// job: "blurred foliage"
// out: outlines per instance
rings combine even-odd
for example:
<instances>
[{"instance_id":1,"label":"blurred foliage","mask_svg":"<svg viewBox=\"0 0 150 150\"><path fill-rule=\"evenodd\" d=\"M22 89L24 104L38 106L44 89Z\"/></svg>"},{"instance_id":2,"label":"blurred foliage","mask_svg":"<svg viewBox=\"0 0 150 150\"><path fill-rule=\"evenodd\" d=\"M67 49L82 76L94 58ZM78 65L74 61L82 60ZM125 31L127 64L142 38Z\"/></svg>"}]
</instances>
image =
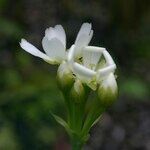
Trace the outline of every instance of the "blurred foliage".
<instances>
[{"instance_id":1,"label":"blurred foliage","mask_svg":"<svg viewBox=\"0 0 150 150\"><path fill-rule=\"evenodd\" d=\"M135 78L127 78L129 79L124 82L123 81L120 87L121 92L129 96L130 97L131 97L138 100L147 100L149 95L149 89L146 83L142 82L143 81Z\"/></svg>"},{"instance_id":2,"label":"blurred foliage","mask_svg":"<svg viewBox=\"0 0 150 150\"><path fill-rule=\"evenodd\" d=\"M21 30L19 25L17 23L6 19L6 20L1 18L0 21L0 33L5 36L9 37L13 37L17 39L18 39L19 35L22 35L23 31Z\"/></svg>"},{"instance_id":3,"label":"blurred foliage","mask_svg":"<svg viewBox=\"0 0 150 150\"><path fill-rule=\"evenodd\" d=\"M149 70L150 50L150 30L149 26L150 22L150 1L146 0L129 0L123 1L117 0L113 1L109 0L97 0L83 1L75 0L71 1L67 0L59 0L61 1L49 0L46 1L42 0L0 0L0 85L0 150L19 150L23 149L27 150L46 149L67 149L67 144L65 145L65 139L63 136L63 130L54 120L49 113L52 111L65 117L65 112L63 103L63 99L57 88L55 77L56 73L56 67L48 65L42 61L31 56L19 48L19 42L22 37L26 38L37 46L41 48L41 40L44 34L45 28L59 23L63 25L67 34L68 48L74 40L80 26L84 21L92 22L94 31L94 36L91 43L94 45L106 47L112 55L117 63L118 68L117 73L120 92L120 99L112 111L116 112L121 110L125 110L122 115L128 116L128 109L123 108L124 102L131 105L134 100L134 105L143 105L141 112L146 110L145 103L149 106L149 88L150 74ZM148 150L149 147L144 147L144 149ZM107 149L104 145L102 149ZM128 147L127 149L135 148ZM135 121L133 116L133 122L131 124Z\"/></svg>"}]
</instances>

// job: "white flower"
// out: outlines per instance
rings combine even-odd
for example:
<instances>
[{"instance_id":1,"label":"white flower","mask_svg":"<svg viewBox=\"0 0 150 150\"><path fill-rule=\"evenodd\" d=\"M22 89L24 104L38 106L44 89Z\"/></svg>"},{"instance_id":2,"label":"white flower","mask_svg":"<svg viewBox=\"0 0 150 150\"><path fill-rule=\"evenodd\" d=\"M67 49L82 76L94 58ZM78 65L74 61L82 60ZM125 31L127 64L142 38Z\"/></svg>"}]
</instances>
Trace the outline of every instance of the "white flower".
<instances>
[{"instance_id":1,"label":"white flower","mask_svg":"<svg viewBox=\"0 0 150 150\"><path fill-rule=\"evenodd\" d=\"M87 46L83 48L82 53L83 53L81 61L78 60L78 62L73 62L72 65L73 71L76 75L79 78L84 82L88 84L91 88L96 89L97 82L98 83L100 83L108 74L113 73L116 68L116 66L113 60L110 55L106 50L105 48L99 47L89 46ZM102 68L101 66L99 69L99 64L101 61L101 57L104 57L105 61L105 63Z\"/></svg>"},{"instance_id":2,"label":"white flower","mask_svg":"<svg viewBox=\"0 0 150 150\"><path fill-rule=\"evenodd\" d=\"M83 82L87 83L91 88L96 89L97 82L98 83L100 83L106 76L107 75L114 72L116 68L116 66L112 58L106 49L102 47L88 46L89 43L93 35L93 31L91 25L92 24L84 23L81 27L74 44L70 49L68 53L68 61L74 74ZM105 60L105 64L103 66L99 66L99 65L101 62L101 58L102 56Z\"/></svg>"},{"instance_id":3,"label":"white flower","mask_svg":"<svg viewBox=\"0 0 150 150\"><path fill-rule=\"evenodd\" d=\"M61 72L70 72L71 69L73 72L72 64L74 61L74 59L79 58L82 54L82 49L88 45L93 35L93 32L91 24L87 23L83 23L81 27L74 43L68 51L67 53L66 48L66 35L64 30L62 26L60 25L56 25L53 29L53 27L46 29L44 38L42 40L42 45L45 52L46 53L44 53L39 50L34 46L28 42L24 39L22 39L20 45L24 50L33 55L41 58L47 62L51 64L61 64L59 68L57 73L61 75ZM66 66L66 68L65 68L61 66ZM94 71L89 72L92 74L93 72ZM65 69L64 70L60 69L61 68ZM77 65L79 64L75 64L75 66Z\"/></svg>"},{"instance_id":4,"label":"white flower","mask_svg":"<svg viewBox=\"0 0 150 150\"><path fill-rule=\"evenodd\" d=\"M88 45L93 35L93 32L91 24L87 23L84 23L81 27L76 39L74 45L72 45L68 53L68 60L70 67L75 75L81 80L86 83L91 87L95 89L95 83L99 83L106 75L112 72L116 69L116 66L112 58L105 48L101 47L89 46ZM105 60L105 64L104 66L99 68L99 64L101 60L102 54Z\"/></svg>"},{"instance_id":5,"label":"white flower","mask_svg":"<svg viewBox=\"0 0 150 150\"><path fill-rule=\"evenodd\" d=\"M75 45L72 45L68 53L66 51L66 35L64 30L62 26L60 25L56 25L53 29L53 27L46 29L44 39L43 37L42 44L43 48L45 52L46 53L44 53L39 50L34 46L28 42L24 39L21 40L20 45L23 49L33 55L41 58L51 64L61 64L62 62L67 60L67 56L68 58L68 62L70 62L69 59L70 57L70 61L74 57L80 56L78 55L81 54L81 49L89 43L91 39L93 34L93 30L91 30L91 24L87 23L83 23L75 41L75 43L76 47L74 48L74 52L72 54L71 50L74 46Z\"/></svg>"},{"instance_id":6,"label":"white flower","mask_svg":"<svg viewBox=\"0 0 150 150\"><path fill-rule=\"evenodd\" d=\"M64 60L66 60L66 37L65 32L62 26L61 25L57 25L53 28L51 27L47 29L46 28L44 39L43 37L42 44L43 48L45 52L46 53L44 53L39 50L34 46L28 42L24 39L21 40L20 46L26 51L35 56L39 57L43 59L51 64L59 64Z\"/></svg>"},{"instance_id":7,"label":"white flower","mask_svg":"<svg viewBox=\"0 0 150 150\"><path fill-rule=\"evenodd\" d=\"M76 76L79 79L83 82L87 83L91 88L96 89L96 85L106 78L110 73L114 73L116 66L112 58L106 49L101 47L89 46L88 45L90 42L93 35L93 32L91 24L87 23L83 23L80 29L76 39L74 43L68 51L66 51L66 35L64 30L62 26L60 25L56 25L53 29L53 27L46 29L44 39L43 37L42 44L43 48L45 52L45 53L42 52L35 47L24 39L21 40L20 46L26 51L33 55L41 58L47 62L51 64L61 64L66 66L65 70L68 70L68 72L72 71ZM100 64L104 57L105 62L102 67Z\"/></svg>"}]
</instances>

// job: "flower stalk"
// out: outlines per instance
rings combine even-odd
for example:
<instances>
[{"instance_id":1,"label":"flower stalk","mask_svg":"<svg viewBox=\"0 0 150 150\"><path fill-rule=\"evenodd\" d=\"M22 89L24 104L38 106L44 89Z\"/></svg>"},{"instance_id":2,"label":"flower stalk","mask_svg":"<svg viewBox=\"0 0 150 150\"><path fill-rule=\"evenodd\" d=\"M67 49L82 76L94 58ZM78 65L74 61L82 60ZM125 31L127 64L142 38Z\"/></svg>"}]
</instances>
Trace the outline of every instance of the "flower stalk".
<instances>
[{"instance_id":1,"label":"flower stalk","mask_svg":"<svg viewBox=\"0 0 150 150\"><path fill-rule=\"evenodd\" d=\"M82 150L83 148L84 143L76 136L73 136L71 139L72 150Z\"/></svg>"}]
</instances>

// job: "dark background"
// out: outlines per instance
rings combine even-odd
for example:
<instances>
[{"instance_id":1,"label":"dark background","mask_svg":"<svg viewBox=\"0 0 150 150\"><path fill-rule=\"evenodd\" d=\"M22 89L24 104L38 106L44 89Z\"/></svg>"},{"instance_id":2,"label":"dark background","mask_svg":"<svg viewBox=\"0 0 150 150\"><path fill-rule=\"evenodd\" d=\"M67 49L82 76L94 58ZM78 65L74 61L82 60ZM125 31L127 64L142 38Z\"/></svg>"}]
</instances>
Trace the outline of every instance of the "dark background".
<instances>
[{"instance_id":1,"label":"dark background","mask_svg":"<svg viewBox=\"0 0 150 150\"><path fill-rule=\"evenodd\" d=\"M119 99L103 116L101 122L91 129L91 136L84 150L150 150L150 111L149 88L150 74L149 70L150 54L150 1L148 0L83 0L0 0L0 150L67 150L69 146L68 138L63 128L55 122L49 113L52 111L65 117L65 108L62 96L57 87L55 78L57 66L50 65L32 56L21 49L19 45L21 37L26 39L42 50L41 41L46 28L58 24L62 24L65 29L67 36L67 47L69 48L74 41L80 27L83 22L91 22L94 30L94 35L90 45L102 46L107 48L107 49L113 57L117 65L117 69L119 92Z\"/></svg>"}]
</instances>

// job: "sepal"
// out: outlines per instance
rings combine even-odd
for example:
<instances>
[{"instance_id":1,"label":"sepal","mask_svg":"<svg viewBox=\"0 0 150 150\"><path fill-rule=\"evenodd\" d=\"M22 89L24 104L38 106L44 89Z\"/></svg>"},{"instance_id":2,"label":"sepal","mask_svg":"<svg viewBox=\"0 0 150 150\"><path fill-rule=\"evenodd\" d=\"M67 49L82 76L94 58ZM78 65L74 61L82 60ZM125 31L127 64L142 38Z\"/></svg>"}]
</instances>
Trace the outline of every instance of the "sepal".
<instances>
[{"instance_id":1,"label":"sepal","mask_svg":"<svg viewBox=\"0 0 150 150\"><path fill-rule=\"evenodd\" d=\"M72 131L73 132L70 128L66 121L60 117L52 113L51 114L56 121L57 122L62 126L65 128L66 132L70 135L72 135Z\"/></svg>"},{"instance_id":2,"label":"sepal","mask_svg":"<svg viewBox=\"0 0 150 150\"><path fill-rule=\"evenodd\" d=\"M57 80L58 86L60 89L62 91L66 93L66 92L70 91L70 89L72 86L74 82L74 77L70 68L66 62L64 62L61 64L60 65L57 72Z\"/></svg>"},{"instance_id":3,"label":"sepal","mask_svg":"<svg viewBox=\"0 0 150 150\"><path fill-rule=\"evenodd\" d=\"M102 80L100 84L97 93L98 91L98 99L100 103L101 106L105 108L106 108L113 104L113 103L117 98L118 94L118 90L117 83L115 77L113 73L111 73L106 77L104 77L106 78Z\"/></svg>"},{"instance_id":4,"label":"sepal","mask_svg":"<svg viewBox=\"0 0 150 150\"><path fill-rule=\"evenodd\" d=\"M75 103L80 103L84 101L85 99L85 92L86 94L85 88L82 82L80 81L82 80L76 79L70 93L71 99L74 100Z\"/></svg>"}]
</instances>

